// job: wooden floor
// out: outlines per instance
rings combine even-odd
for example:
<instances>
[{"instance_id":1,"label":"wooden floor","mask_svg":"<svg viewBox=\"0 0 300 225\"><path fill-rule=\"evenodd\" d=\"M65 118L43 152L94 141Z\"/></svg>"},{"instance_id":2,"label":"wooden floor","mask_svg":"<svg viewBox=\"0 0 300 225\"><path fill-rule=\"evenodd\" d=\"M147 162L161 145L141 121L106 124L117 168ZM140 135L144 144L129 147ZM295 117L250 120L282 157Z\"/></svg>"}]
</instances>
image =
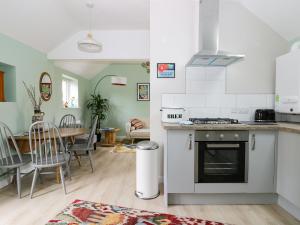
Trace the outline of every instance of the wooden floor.
<instances>
[{"instance_id":1,"label":"wooden floor","mask_svg":"<svg viewBox=\"0 0 300 225\"><path fill-rule=\"evenodd\" d=\"M114 204L122 206L161 212L166 212L182 216L196 217L216 221L239 225L295 225L300 223L286 212L277 206L263 205L231 205L173 206L165 208L163 202L163 195L153 200L146 201L138 199L134 196L135 184L135 153L111 153L109 148L98 148L94 154L95 172L92 174L87 160L82 159L82 166L80 169L76 162L72 162L72 181L66 181L68 195L64 195L61 185L55 183L55 178L52 176L45 178L43 184L37 183L37 190L32 200L28 197L32 176L25 177L23 180L23 199L18 199L13 185L0 190L0 225L43 225L71 202L76 199L88 200L110 204Z\"/></svg>"}]
</instances>

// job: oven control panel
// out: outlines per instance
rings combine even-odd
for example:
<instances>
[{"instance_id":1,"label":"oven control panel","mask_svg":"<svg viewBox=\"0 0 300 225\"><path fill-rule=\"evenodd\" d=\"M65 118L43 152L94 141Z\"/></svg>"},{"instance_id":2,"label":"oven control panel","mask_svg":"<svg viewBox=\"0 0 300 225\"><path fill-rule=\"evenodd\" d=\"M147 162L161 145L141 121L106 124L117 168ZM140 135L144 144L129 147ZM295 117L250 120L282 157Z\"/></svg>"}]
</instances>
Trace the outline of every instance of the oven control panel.
<instances>
[{"instance_id":1,"label":"oven control panel","mask_svg":"<svg viewBox=\"0 0 300 225\"><path fill-rule=\"evenodd\" d=\"M195 136L195 141L230 141L247 142L249 139L249 131L230 131L226 130L224 131L196 131Z\"/></svg>"}]
</instances>

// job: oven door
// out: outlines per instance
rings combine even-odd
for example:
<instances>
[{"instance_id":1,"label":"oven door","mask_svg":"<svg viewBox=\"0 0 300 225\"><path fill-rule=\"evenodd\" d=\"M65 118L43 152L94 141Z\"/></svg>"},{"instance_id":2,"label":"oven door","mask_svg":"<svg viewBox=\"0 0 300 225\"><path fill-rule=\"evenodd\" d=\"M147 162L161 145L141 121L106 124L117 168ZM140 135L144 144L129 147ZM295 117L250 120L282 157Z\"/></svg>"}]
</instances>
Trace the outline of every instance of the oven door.
<instances>
[{"instance_id":1,"label":"oven door","mask_svg":"<svg viewBox=\"0 0 300 225\"><path fill-rule=\"evenodd\" d=\"M195 183L243 183L247 182L247 175L246 177L247 168L248 162L247 164L246 143L248 142L223 142L219 141L217 142L198 142L197 144L198 148L196 154L196 162L195 166L196 172L196 176Z\"/></svg>"}]
</instances>

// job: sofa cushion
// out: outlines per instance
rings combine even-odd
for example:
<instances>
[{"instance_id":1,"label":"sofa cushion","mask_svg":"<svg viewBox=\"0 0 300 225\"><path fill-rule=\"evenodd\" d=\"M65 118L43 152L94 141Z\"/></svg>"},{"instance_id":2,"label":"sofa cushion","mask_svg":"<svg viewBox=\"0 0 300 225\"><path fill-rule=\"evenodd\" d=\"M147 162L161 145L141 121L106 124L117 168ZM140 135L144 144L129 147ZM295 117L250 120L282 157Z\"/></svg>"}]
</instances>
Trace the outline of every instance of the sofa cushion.
<instances>
[{"instance_id":1,"label":"sofa cushion","mask_svg":"<svg viewBox=\"0 0 300 225\"><path fill-rule=\"evenodd\" d=\"M133 138L150 138L150 129L144 128L146 129L140 129L134 130L130 132L130 136Z\"/></svg>"},{"instance_id":2,"label":"sofa cushion","mask_svg":"<svg viewBox=\"0 0 300 225\"><path fill-rule=\"evenodd\" d=\"M142 129L144 126L143 122L141 120L137 119L132 119L131 122L131 126L134 127L135 131L137 129Z\"/></svg>"}]
</instances>

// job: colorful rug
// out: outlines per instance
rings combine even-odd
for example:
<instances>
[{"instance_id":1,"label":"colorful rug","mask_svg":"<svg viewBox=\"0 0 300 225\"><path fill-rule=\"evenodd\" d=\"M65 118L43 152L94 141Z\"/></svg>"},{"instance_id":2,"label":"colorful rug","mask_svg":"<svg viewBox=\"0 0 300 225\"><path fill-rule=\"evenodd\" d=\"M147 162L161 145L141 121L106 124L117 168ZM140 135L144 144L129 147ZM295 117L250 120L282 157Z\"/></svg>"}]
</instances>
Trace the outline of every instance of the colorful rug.
<instances>
[{"instance_id":1,"label":"colorful rug","mask_svg":"<svg viewBox=\"0 0 300 225\"><path fill-rule=\"evenodd\" d=\"M136 147L137 146L133 145L117 144L112 150L113 153L135 153L136 151Z\"/></svg>"},{"instance_id":2,"label":"colorful rug","mask_svg":"<svg viewBox=\"0 0 300 225\"><path fill-rule=\"evenodd\" d=\"M48 222L47 225L95 225L99 224L104 225L180 225L225 225L225 224L216 222L208 221L200 219L184 217L178 217L174 215L162 213L158 213L141 210L133 209L122 207L90 202L80 200L76 200L64 210L56 216L56 218Z\"/></svg>"}]
</instances>

